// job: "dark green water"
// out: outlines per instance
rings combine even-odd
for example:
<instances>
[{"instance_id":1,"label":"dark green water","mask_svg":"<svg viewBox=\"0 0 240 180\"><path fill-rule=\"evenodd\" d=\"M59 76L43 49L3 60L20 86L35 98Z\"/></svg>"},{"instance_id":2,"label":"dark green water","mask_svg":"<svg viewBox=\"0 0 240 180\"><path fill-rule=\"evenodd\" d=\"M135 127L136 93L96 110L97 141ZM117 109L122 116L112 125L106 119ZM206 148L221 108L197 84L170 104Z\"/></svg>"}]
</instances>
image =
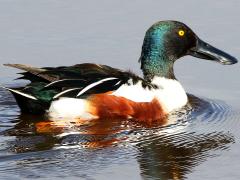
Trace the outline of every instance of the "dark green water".
<instances>
[{"instance_id":1,"label":"dark green water","mask_svg":"<svg viewBox=\"0 0 240 180\"><path fill-rule=\"evenodd\" d=\"M11 94L0 88L0 179L30 179L37 178L58 179L62 178L75 179L192 179L227 179L234 180L240 177L239 153L240 143L240 101L239 64L232 66L224 66L210 62L189 57L186 57L176 63L175 70L176 76L188 92L195 95L189 97L191 105L182 110L171 115L166 125L147 126L124 120L115 120L82 125L70 125L60 130L56 127L43 133L36 130L37 122L44 120L44 117L25 115L21 114ZM209 1L205 0L200 2L180 1L106 1L93 1L89 2L71 1L12 1L2 0L0 4L0 63L20 63L31 64L35 66L48 66L69 65L87 62L101 63L124 69L130 69L140 75L138 60L145 31L153 23L159 20L170 19L180 20L187 24L204 40L240 58L239 12L240 2L236 0L224 1ZM18 71L0 66L1 84L14 86L25 83L13 81Z\"/></svg>"}]
</instances>

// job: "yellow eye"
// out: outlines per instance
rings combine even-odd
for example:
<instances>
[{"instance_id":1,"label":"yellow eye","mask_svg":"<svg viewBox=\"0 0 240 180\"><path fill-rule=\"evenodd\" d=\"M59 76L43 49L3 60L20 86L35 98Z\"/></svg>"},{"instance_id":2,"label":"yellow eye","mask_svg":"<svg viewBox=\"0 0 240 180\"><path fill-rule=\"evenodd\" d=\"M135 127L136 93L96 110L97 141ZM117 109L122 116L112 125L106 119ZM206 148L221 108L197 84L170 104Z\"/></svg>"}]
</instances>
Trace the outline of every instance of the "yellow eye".
<instances>
[{"instance_id":1,"label":"yellow eye","mask_svg":"<svg viewBox=\"0 0 240 180\"><path fill-rule=\"evenodd\" d=\"M185 32L183 30L179 30L178 32L179 36L184 36Z\"/></svg>"}]
</instances>

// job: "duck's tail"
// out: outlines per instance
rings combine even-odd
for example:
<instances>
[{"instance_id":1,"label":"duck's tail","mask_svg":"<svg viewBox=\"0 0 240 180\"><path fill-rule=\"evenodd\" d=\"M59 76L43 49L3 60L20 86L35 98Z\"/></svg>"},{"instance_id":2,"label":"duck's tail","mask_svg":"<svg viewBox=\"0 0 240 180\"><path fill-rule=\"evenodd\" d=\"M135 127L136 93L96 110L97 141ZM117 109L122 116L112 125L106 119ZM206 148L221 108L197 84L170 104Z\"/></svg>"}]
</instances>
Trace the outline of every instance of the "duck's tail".
<instances>
[{"instance_id":1,"label":"duck's tail","mask_svg":"<svg viewBox=\"0 0 240 180\"><path fill-rule=\"evenodd\" d=\"M24 93L19 90L11 88L6 88L8 87L0 86L3 88L10 91L13 95L23 96L23 97L34 100L39 100L37 98L31 95Z\"/></svg>"},{"instance_id":2,"label":"duck's tail","mask_svg":"<svg viewBox=\"0 0 240 180\"><path fill-rule=\"evenodd\" d=\"M44 103L40 100L34 96L27 93L21 91L22 88L11 88L5 87L1 85L0 86L0 87L7 90L11 92L15 98L17 103L21 110L21 112L25 113L40 114L44 114L46 109L48 108L45 103Z\"/></svg>"}]
</instances>

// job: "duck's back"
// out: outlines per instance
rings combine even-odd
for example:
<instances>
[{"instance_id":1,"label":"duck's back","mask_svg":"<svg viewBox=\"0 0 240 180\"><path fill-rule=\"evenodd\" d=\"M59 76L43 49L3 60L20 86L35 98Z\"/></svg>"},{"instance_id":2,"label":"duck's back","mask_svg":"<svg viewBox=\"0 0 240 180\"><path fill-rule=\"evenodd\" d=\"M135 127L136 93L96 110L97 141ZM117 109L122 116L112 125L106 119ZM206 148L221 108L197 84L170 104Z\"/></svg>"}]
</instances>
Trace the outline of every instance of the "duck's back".
<instances>
[{"instance_id":1,"label":"duck's back","mask_svg":"<svg viewBox=\"0 0 240 180\"><path fill-rule=\"evenodd\" d=\"M30 83L23 87L13 88L6 88L10 90L16 99L17 102L22 111L28 113L40 114L44 113L50 106L53 101L58 99L64 97L79 99L83 99L87 97L92 94L98 94L116 90L123 84L127 84L130 78L136 84L141 78L130 72L124 71L104 65L86 63L67 67L65 66L52 68L52 67L37 68L25 65L17 64L7 64L5 65L20 69L24 71L19 79L23 79L31 81ZM146 81L143 86L150 86Z\"/></svg>"}]
</instances>

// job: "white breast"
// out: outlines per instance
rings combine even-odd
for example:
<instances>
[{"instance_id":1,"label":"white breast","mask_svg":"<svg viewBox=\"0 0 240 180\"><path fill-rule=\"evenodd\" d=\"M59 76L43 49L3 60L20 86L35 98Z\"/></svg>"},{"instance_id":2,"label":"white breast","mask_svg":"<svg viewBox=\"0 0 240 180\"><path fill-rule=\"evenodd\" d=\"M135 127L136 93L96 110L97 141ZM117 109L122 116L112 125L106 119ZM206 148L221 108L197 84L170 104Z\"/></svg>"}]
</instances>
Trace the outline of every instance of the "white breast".
<instances>
[{"instance_id":1,"label":"white breast","mask_svg":"<svg viewBox=\"0 0 240 180\"><path fill-rule=\"evenodd\" d=\"M161 77L154 77L152 83L155 84L161 88L157 89L153 89L149 90L147 87L146 89L142 87L141 82L136 83L138 84L132 85L128 85L126 84L121 86L119 89L112 93L112 95L124 97L133 101L138 102L149 102L153 100L154 98L158 99L161 104L163 104L167 111L168 112L170 112L176 109L183 107L187 102L187 97L186 93L181 85L177 80L169 79Z\"/></svg>"}]
</instances>

